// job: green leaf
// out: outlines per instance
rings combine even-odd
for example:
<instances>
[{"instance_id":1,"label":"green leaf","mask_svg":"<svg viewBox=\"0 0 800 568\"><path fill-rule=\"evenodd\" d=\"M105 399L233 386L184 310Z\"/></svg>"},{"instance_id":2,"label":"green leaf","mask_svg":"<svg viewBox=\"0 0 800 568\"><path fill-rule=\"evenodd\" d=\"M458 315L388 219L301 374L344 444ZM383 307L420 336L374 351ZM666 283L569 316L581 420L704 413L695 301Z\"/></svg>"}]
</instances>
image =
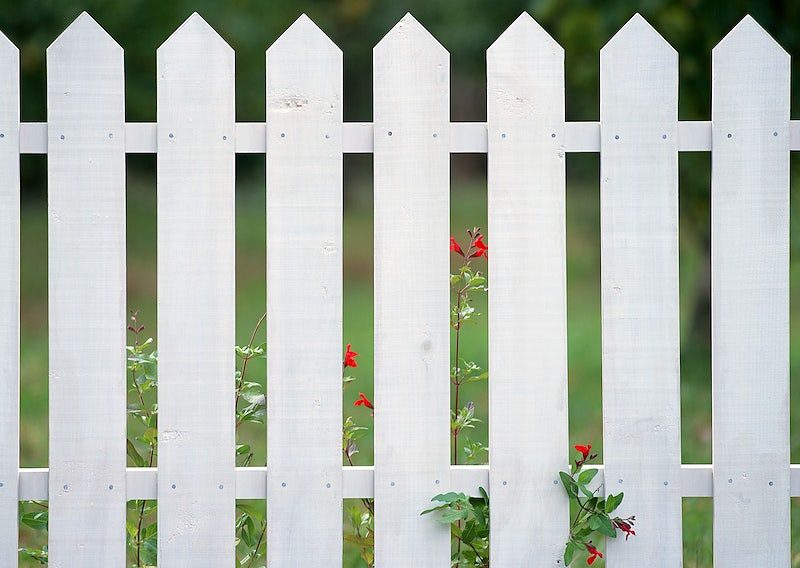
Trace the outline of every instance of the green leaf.
<instances>
[{"instance_id":1,"label":"green leaf","mask_svg":"<svg viewBox=\"0 0 800 568\"><path fill-rule=\"evenodd\" d=\"M564 554L564 562L565 566L569 566L572 562L577 549L576 545L573 541L569 541L566 546Z\"/></svg>"},{"instance_id":2,"label":"green leaf","mask_svg":"<svg viewBox=\"0 0 800 568\"><path fill-rule=\"evenodd\" d=\"M48 511L39 511L20 514L20 519L21 523L35 530L47 530L48 526Z\"/></svg>"},{"instance_id":3,"label":"green leaf","mask_svg":"<svg viewBox=\"0 0 800 568\"><path fill-rule=\"evenodd\" d=\"M570 498L577 499L577 484L570 475L563 471L559 473L562 484L564 486L565 490Z\"/></svg>"},{"instance_id":4,"label":"green leaf","mask_svg":"<svg viewBox=\"0 0 800 568\"><path fill-rule=\"evenodd\" d=\"M133 443L129 438L127 441L127 454L133 462L137 467L145 467L146 463L143 457L139 453Z\"/></svg>"},{"instance_id":5,"label":"green leaf","mask_svg":"<svg viewBox=\"0 0 800 568\"><path fill-rule=\"evenodd\" d=\"M599 519L599 526L596 530L605 535L612 538L616 538L616 531L613 526L608 516L604 514L598 514L593 517Z\"/></svg>"},{"instance_id":6,"label":"green leaf","mask_svg":"<svg viewBox=\"0 0 800 568\"><path fill-rule=\"evenodd\" d=\"M622 492L616 495L611 494L607 497L605 505L605 512L609 514L616 510L617 508L622 502L624 495Z\"/></svg>"},{"instance_id":7,"label":"green leaf","mask_svg":"<svg viewBox=\"0 0 800 568\"><path fill-rule=\"evenodd\" d=\"M596 475L597 475L598 471L597 469L588 469L581 472L578 477L578 482L584 484L589 484Z\"/></svg>"}]
</instances>

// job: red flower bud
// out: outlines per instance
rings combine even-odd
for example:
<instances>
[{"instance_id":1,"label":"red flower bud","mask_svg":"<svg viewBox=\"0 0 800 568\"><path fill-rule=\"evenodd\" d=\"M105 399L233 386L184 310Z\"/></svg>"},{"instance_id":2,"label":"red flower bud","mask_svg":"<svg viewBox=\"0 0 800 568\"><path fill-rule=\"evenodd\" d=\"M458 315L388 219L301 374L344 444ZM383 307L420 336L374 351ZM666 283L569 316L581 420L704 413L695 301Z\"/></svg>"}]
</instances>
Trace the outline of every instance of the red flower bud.
<instances>
[{"instance_id":1,"label":"red flower bud","mask_svg":"<svg viewBox=\"0 0 800 568\"><path fill-rule=\"evenodd\" d=\"M582 455L582 459L585 460L587 459L590 453L592 447L589 443L589 445L576 445L574 446L575 450L581 453Z\"/></svg>"},{"instance_id":2,"label":"red flower bud","mask_svg":"<svg viewBox=\"0 0 800 568\"><path fill-rule=\"evenodd\" d=\"M451 236L450 239L450 251L455 253L458 254L463 257L464 255L463 251L458 242L457 242L453 236Z\"/></svg>"},{"instance_id":3,"label":"red flower bud","mask_svg":"<svg viewBox=\"0 0 800 568\"><path fill-rule=\"evenodd\" d=\"M603 554L598 550L590 543L586 543L585 545L589 554L587 561L587 565L592 565L598 557L603 558Z\"/></svg>"},{"instance_id":4,"label":"red flower bud","mask_svg":"<svg viewBox=\"0 0 800 568\"><path fill-rule=\"evenodd\" d=\"M633 518L627 519L622 519L618 518L613 521L615 526L625 533L626 540L628 540L629 536L636 536L635 530L633 530Z\"/></svg>"},{"instance_id":5,"label":"red flower bud","mask_svg":"<svg viewBox=\"0 0 800 568\"><path fill-rule=\"evenodd\" d=\"M355 359L356 356L358 356L358 353L351 350L351 344L346 344L346 350L345 357L343 363L343 367L357 367L358 365Z\"/></svg>"},{"instance_id":6,"label":"red flower bud","mask_svg":"<svg viewBox=\"0 0 800 568\"><path fill-rule=\"evenodd\" d=\"M363 392L359 392L359 398L354 402L353 406L364 406L370 409L375 409L372 403L366 396Z\"/></svg>"},{"instance_id":7,"label":"red flower bud","mask_svg":"<svg viewBox=\"0 0 800 568\"><path fill-rule=\"evenodd\" d=\"M477 249L470 256L470 258L475 258L483 256L488 258L488 247L483 241L483 236L480 234L478 234L471 244L471 247Z\"/></svg>"}]
</instances>

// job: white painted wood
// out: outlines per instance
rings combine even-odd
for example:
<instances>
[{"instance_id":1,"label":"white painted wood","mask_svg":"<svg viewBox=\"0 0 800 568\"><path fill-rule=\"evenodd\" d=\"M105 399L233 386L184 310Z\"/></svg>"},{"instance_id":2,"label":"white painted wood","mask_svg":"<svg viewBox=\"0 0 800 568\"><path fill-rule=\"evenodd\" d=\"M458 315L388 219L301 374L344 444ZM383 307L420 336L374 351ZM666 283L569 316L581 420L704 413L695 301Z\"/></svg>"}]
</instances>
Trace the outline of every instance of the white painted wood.
<instances>
[{"instance_id":1,"label":"white painted wood","mask_svg":"<svg viewBox=\"0 0 800 568\"><path fill-rule=\"evenodd\" d=\"M196 12L157 51L158 157L158 330L159 352L159 465L158 494L159 563L163 566L225 566L234 562L235 477L234 380L235 367L234 174L234 52L224 41Z\"/></svg>"},{"instance_id":2,"label":"white painted wood","mask_svg":"<svg viewBox=\"0 0 800 568\"><path fill-rule=\"evenodd\" d=\"M714 565L727 567L784 566L790 565L789 434L789 137L790 59L787 53L748 15L713 49L712 96L712 335L714 503Z\"/></svg>"},{"instance_id":3,"label":"white painted wood","mask_svg":"<svg viewBox=\"0 0 800 568\"><path fill-rule=\"evenodd\" d=\"M267 137L270 151L267 155L267 352L268 466L273 473L266 488L269 496L267 550L269 566L341 566L342 560L342 267L342 126L343 112L342 51L304 14L267 50Z\"/></svg>"},{"instance_id":4,"label":"white painted wood","mask_svg":"<svg viewBox=\"0 0 800 568\"><path fill-rule=\"evenodd\" d=\"M447 566L450 558L450 530L430 515L419 516L433 495L449 489L449 298L448 279L449 257L449 54L409 13L373 48L374 107L374 202L375 432L376 566L383 568L417 566Z\"/></svg>"},{"instance_id":5,"label":"white painted wood","mask_svg":"<svg viewBox=\"0 0 800 568\"><path fill-rule=\"evenodd\" d=\"M569 461L568 444L566 299L565 153L563 149L565 101L563 49L525 12L487 50L488 202L488 234L492 252L489 258L489 424L492 562L502 566L552 567L561 559L569 532L569 504L562 487L552 482Z\"/></svg>"},{"instance_id":6,"label":"white painted wood","mask_svg":"<svg viewBox=\"0 0 800 568\"><path fill-rule=\"evenodd\" d=\"M487 124L478 122L458 122L450 124L450 153L486 153L488 148L487 137ZM568 153L600 152L600 122L570 122L565 124L564 151ZM711 150L711 121L681 121L678 125L679 152L707 151ZM156 153L156 123L127 123L126 128L126 153ZM343 124L343 153L373 153L373 123L350 123ZM236 153L266 153L265 123L236 123ZM20 154L47 154L47 123L22 123L20 134ZM791 140L789 148L793 151L800 151L800 120L790 121Z\"/></svg>"},{"instance_id":7,"label":"white painted wood","mask_svg":"<svg viewBox=\"0 0 800 568\"><path fill-rule=\"evenodd\" d=\"M712 466L708 464L683 464L680 470L682 497L713 497ZM374 466L369 466L342 467L343 499L374 498ZM480 496L478 487L489 488L489 465L451 466L451 490L463 492L473 496ZM236 467L236 499L263 499L268 476L267 467ZM128 467L127 472L127 500L157 499L157 468ZM48 500L48 468L24 468L19 471L19 500ZM800 497L800 465L791 465L791 497ZM595 467L599 472L594 481L600 486L599 494L603 495L603 466Z\"/></svg>"},{"instance_id":8,"label":"white painted wood","mask_svg":"<svg viewBox=\"0 0 800 568\"><path fill-rule=\"evenodd\" d=\"M49 395L49 559L51 567L94 566L121 566L125 561L126 404L125 349L126 331L124 66L122 49L85 11L47 49L48 163Z\"/></svg>"},{"instance_id":9,"label":"white painted wood","mask_svg":"<svg viewBox=\"0 0 800 568\"><path fill-rule=\"evenodd\" d=\"M17 567L18 519L19 419L19 351L20 189L18 145L19 141L19 50L0 32L0 173L0 226L4 228L4 237L0 243L0 566Z\"/></svg>"},{"instance_id":10,"label":"white painted wood","mask_svg":"<svg viewBox=\"0 0 800 568\"><path fill-rule=\"evenodd\" d=\"M638 13L600 51L601 182L601 239L602 361L604 461L609 493L625 492L624 505L615 513L622 518L636 514L636 538L607 541L607 566L643 565L674 568L682 563L682 512L679 470L681 463L679 307L678 272L678 155L677 150L678 54Z\"/></svg>"}]
</instances>

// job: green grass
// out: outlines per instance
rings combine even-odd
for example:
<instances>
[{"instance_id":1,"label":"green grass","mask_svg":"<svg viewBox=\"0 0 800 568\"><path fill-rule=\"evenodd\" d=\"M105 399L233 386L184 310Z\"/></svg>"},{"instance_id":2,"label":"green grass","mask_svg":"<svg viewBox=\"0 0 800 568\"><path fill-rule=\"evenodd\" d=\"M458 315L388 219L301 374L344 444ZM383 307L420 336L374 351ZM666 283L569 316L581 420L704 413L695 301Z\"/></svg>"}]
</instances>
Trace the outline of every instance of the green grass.
<instances>
[{"instance_id":1,"label":"green grass","mask_svg":"<svg viewBox=\"0 0 800 568\"><path fill-rule=\"evenodd\" d=\"M602 451L601 394L599 199L595 181L570 183L568 194L568 288L570 440L591 442ZM24 205L22 236L22 395L21 459L24 467L47 466L47 228L45 203L35 202ZM360 390L372 397L373 330L372 259L372 204L370 188L361 183L349 188L345 211L345 234L344 343L350 342L360 354L358 368L351 373L359 379L344 392L344 412L366 425L371 423L370 413L351 405ZM710 354L708 345L691 339L686 322L691 312L695 280L704 260L695 231L681 225L682 362L682 441L684 463L709 463L711 459L711 409ZM237 196L237 340L245 343L252 327L265 308L265 195L257 182L242 183ZM128 191L128 306L140 309L150 332L155 333L156 245L154 184L133 178ZM711 499L684 499L684 555L686 567L711 566ZM486 226L485 182L453 182L451 228L455 235L474 225ZM487 359L485 301L479 301L480 323L468 329L463 336L463 353L485 367ZM472 436L486 440L487 385L480 384L465 386L462 401L474 400L483 424ZM248 426L241 436L256 452L254 464L264 463L266 453L264 428ZM800 564L800 507L794 499L793 522L794 567ZM797 368L800 363L800 333L792 334L793 355L791 362L794 392L798 393ZM371 435L360 444L359 464L372 464L373 447ZM791 263L793 295L800 290L800 262ZM800 397L793 396L793 432L798 430ZM800 436L792 439L792 462L800 461ZM348 548L345 553L346 566L360 566L356 553ZM265 369L263 364L252 366L253 379L264 380ZM33 542L37 537L24 529L23 542ZM408 263L413 263L415 243L409 243ZM800 242L793 224L792 251ZM793 327L799 325L800 319L793 317ZM491 247L491 231L486 234Z\"/></svg>"}]
</instances>

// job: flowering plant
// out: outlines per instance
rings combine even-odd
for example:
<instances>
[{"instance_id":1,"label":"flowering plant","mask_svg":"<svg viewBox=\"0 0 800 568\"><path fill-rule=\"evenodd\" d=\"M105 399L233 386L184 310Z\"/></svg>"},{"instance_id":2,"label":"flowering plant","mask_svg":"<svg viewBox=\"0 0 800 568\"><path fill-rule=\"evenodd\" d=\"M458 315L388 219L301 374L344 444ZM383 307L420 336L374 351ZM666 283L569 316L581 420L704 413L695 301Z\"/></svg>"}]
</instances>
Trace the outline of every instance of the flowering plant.
<instances>
[{"instance_id":1,"label":"flowering plant","mask_svg":"<svg viewBox=\"0 0 800 568\"><path fill-rule=\"evenodd\" d=\"M459 267L450 277L450 284L453 301L451 307L451 326L454 336L455 347L450 379L453 386L454 401L451 410L452 463L457 466L462 451L467 463L477 463L488 454L488 447L481 442L462 435L465 431L473 429L480 421L475 415L475 403L470 401L462 407L460 402L461 388L464 384L487 380L489 376L475 362L463 358L461 350L461 339L465 324L472 322L479 314L472 303L475 293L486 292L486 277L472 266L471 260L488 257L488 248L480 229L476 227L466 232L469 238L465 250L454 236L450 236L450 251L460 259ZM451 534L455 543L451 565L487 568L489 564L489 496L481 486L480 497L470 497L462 493L450 492L434 496L431 501L439 504L422 512L424 514L439 512L439 522L451 525Z\"/></svg>"},{"instance_id":2,"label":"flowering plant","mask_svg":"<svg viewBox=\"0 0 800 568\"><path fill-rule=\"evenodd\" d=\"M634 528L635 516L624 518L610 516L623 502L624 493L610 494L604 499L598 495L599 487L592 490L590 486L598 471L597 469L583 469L585 465L596 458L597 454L592 452L592 445L575 445L575 449L579 454L569 472L559 472L562 484L571 502L577 505L575 515L570 527L570 534L564 550L564 564L569 567L578 553L586 552L586 564L591 565L599 558L603 558L602 552L597 549L590 537L595 533L612 538L616 538L618 530L624 533L626 539L636 534Z\"/></svg>"}]
</instances>

